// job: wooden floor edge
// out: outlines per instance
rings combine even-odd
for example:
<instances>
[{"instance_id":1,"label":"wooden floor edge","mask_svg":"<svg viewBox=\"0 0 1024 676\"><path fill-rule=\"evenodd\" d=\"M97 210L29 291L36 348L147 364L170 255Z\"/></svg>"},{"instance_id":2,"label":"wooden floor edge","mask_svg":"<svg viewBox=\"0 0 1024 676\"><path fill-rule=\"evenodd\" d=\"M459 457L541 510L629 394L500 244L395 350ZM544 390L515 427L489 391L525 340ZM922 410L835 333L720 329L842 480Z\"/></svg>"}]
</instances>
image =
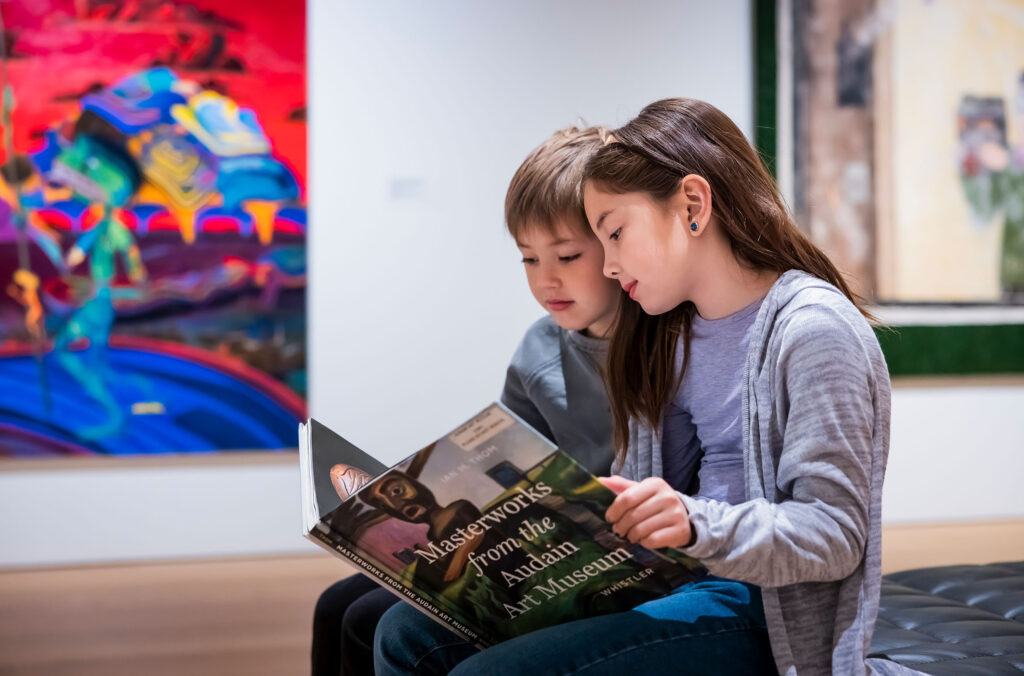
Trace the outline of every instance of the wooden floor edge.
<instances>
[{"instance_id":1,"label":"wooden floor edge","mask_svg":"<svg viewBox=\"0 0 1024 676\"><path fill-rule=\"evenodd\" d=\"M0 574L51 571L55 572L64 571L96 569L139 568L154 568L164 566L198 566L270 563L274 562L333 561L340 565L353 565L346 561L321 550L313 550L308 552L261 553L200 557L168 558L70 563L6 566L0 566Z\"/></svg>"},{"instance_id":2,"label":"wooden floor edge","mask_svg":"<svg viewBox=\"0 0 1024 676\"><path fill-rule=\"evenodd\" d=\"M883 573L927 567L964 564L978 564L1024 560L1024 519L1015 518L978 521L966 521L931 523L892 524L883 526L882 541L882 563Z\"/></svg>"},{"instance_id":3,"label":"wooden floor edge","mask_svg":"<svg viewBox=\"0 0 1024 676\"><path fill-rule=\"evenodd\" d=\"M982 527L1010 528L1017 527L1024 527L1024 518L1013 517L973 520L930 522L883 523L882 527L883 531L923 531L931 529L966 529Z\"/></svg>"}]
</instances>

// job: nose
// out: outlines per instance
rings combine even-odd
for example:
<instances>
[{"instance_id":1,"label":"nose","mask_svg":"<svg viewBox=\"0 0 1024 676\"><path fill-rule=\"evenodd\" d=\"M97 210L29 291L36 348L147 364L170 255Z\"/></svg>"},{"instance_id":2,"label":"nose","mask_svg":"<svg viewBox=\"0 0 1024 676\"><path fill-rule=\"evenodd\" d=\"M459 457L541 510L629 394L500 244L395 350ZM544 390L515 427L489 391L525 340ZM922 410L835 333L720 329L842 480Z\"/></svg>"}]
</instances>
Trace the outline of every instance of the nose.
<instances>
[{"instance_id":1,"label":"nose","mask_svg":"<svg viewBox=\"0 0 1024 676\"><path fill-rule=\"evenodd\" d=\"M542 287L547 288L554 288L560 286L560 277L557 269L555 266L548 263L541 263L539 271L539 282Z\"/></svg>"},{"instance_id":2,"label":"nose","mask_svg":"<svg viewBox=\"0 0 1024 676\"><path fill-rule=\"evenodd\" d=\"M617 278L621 271L621 269L617 262L610 256L606 249L603 270L604 276L614 279Z\"/></svg>"}]
</instances>

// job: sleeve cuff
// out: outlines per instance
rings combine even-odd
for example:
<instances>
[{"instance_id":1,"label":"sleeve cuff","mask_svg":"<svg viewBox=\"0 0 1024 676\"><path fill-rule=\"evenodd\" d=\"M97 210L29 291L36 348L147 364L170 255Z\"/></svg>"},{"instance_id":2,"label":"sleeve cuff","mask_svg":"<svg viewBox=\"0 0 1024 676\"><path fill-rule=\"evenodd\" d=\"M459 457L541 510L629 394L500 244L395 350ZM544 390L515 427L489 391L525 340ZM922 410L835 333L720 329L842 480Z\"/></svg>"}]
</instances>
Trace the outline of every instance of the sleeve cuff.
<instances>
[{"instance_id":1,"label":"sleeve cuff","mask_svg":"<svg viewBox=\"0 0 1024 676\"><path fill-rule=\"evenodd\" d=\"M707 558L715 554L718 548L710 525L707 512L708 502L694 498L677 491L678 495L686 508L696 537L695 541L691 546L677 548L689 556L699 559Z\"/></svg>"}]
</instances>

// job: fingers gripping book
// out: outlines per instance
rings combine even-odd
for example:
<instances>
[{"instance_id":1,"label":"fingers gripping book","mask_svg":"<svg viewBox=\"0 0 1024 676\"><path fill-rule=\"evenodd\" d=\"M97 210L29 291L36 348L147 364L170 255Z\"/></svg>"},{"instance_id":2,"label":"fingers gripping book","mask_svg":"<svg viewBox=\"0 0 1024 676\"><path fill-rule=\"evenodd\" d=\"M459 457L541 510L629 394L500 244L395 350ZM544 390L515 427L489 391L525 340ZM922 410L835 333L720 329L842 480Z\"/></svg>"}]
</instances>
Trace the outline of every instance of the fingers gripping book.
<instances>
[{"instance_id":1,"label":"fingers gripping book","mask_svg":"<svg viewBox=\"0 0 1024 676\"><path fill-rule=\"evenodd\" d=\"M540 628L597 615L623 611L664 594L706 573L699 562L673 549L648 550L616 535L603 516L616 496L582 467L500 404L492 404L459 428L389 468L313 419L299 426L299 438L304 534L330 551L355 563L372 579L482 648Z\"/></svg>"}]
</instances>

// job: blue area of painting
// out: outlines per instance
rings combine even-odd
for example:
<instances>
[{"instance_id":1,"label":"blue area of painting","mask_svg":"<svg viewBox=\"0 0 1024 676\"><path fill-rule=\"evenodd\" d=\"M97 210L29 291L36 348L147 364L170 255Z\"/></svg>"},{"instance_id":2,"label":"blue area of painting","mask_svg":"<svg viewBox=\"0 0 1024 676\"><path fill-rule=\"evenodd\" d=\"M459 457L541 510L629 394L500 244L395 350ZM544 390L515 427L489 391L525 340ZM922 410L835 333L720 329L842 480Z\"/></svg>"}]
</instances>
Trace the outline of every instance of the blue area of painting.
<instances>
[{"instance_id":1,"label":"blue area of painting","mask_svg":"<svg viewBox=\"0 0 1024 676\"><path fill-rule=\"evenodd\" d=\"M68 216L70 220L72 231L79 232L82 228L82 216L89 206L88 202L76 199L62 200L53 202L49 207Z\"/></svg>"},{"instance_id":2,"label":"blue area of painting","mask_svg":"<svg viewBox=\"0 0 1024 676\"><path fill-rule=\"evenodd\" d=\"M223 195L225 207L238 207L245 199L260 199L283 200L292 199L298 197L298 186L293 175L284 165L270 157L258 156L242 156L244 157L221 159L217 176L217 188Z\"/></svg>"},{"instance_id":3,"label":"blue area of painting","mask_svg":"<svg viewBox=\"0 0 1024 676\"><path fill-rule=\"evenodd\" d=\"M205 207L196 213L196 221L200 231L206 231L206 218L221 217L229 217L235 221L240 233L244 236L249 236L253 231L253 226L252 217L238 206L231 207L223 206Z\"/></svg>"},{"instance_id":4,"label":"blue area of painting","mask_svg":"<svg viewBox=\"0 0 1024 676\"><path fill-rule=\"evenodd\" d=\"M136 229L137 234L142 236L148 233L150 221L155 215L160 214L167 213L167 208L163 205L138 204L134 207L133 212L137 218Z\"/></svg>"},{"instance_id":5,"label":"blue area of painting","mask_svg":"<svg viewBox=\"0 0 1024 676\"><path fill-rule=\"evenodd\" d=\"M63 149L58 132L53 129L49 129L44 132L43 139L43 144L39 151L31 154L31 158L39 170L43 174L47 174L51 171L54 161Z\"/></svg>"},{"instance_id":6,"label":"blue area of painting","mask_svg":"<svg viewBox=\"0 0 1024 676\"><path fill-rule=\"evenodd\" d=\"M68 375L50 353L44 359L51 402L50 415L46 413L43 396L43 383L36 360L32 356L0 358L0 423L27 429L41 436L72 442L103 454L154 454L242 449L286 448L295 446L297 418L268 392L252 386L216 369L176 356L132 349L111 348L107 354L107 367L112 376L103 379L118 403L128 413L133 403L160 402L166 411L162 414L140 415L127 414L124 425L118 434L95 440L82 440L77 431L106 422L104 410Z\"/></svg>"},{"instance_id":7,"label":"blue area of painting","mask_svg":"<svg viewBox=\"0 0 1024 676\"><path fill-rule=\"evenodd\" d=\"M277 216L279 218L286 219L304 227L307 225L307 215L304 208L286 207L278 211Z\"/></svg>"}]
</instances>

